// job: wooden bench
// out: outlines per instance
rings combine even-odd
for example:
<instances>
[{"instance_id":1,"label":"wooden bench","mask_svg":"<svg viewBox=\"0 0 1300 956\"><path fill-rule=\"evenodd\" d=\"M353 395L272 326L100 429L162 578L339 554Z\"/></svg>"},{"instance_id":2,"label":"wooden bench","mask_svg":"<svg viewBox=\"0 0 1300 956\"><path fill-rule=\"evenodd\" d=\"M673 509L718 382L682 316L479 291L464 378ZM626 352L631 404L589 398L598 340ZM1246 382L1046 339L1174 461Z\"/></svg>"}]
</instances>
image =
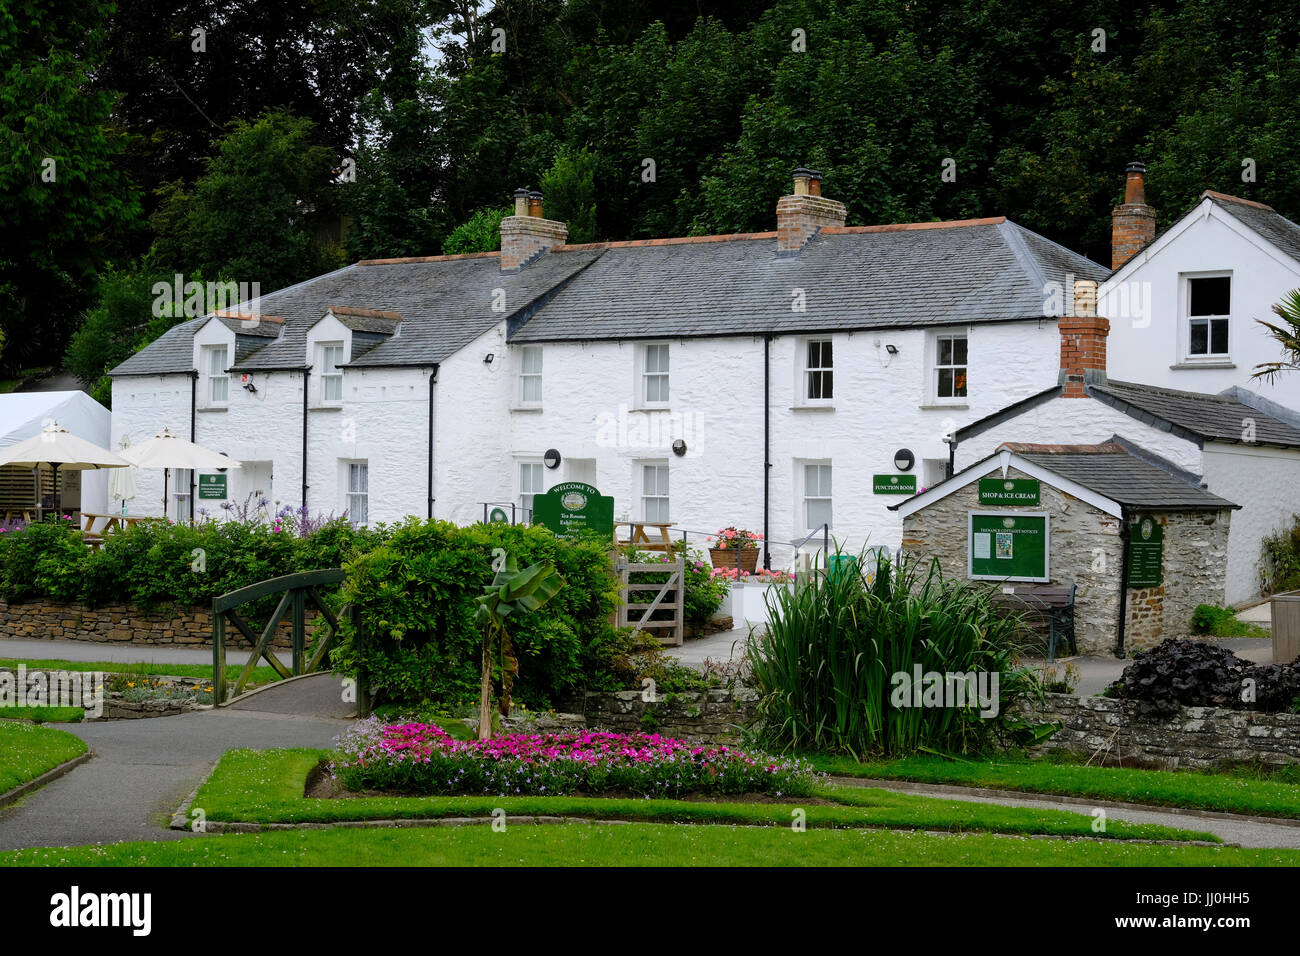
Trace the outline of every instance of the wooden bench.
<instances>
[{"instance_id":1,"label":"wooden bench","mask_svg":"<svg viewBox=\"0 0 1300 956\"><path fill-rule=\"evenodd\" d=\"M1063 639L1071 654L1078 654L1075 639L1075 599L1076 585L1019 585L1004 585L993 597L994 604L1025 615L1026 620L1039 629L1045 624L1048 630L1048 662L1054 662L1058 639Z\"/></svg>"}]
</instances>

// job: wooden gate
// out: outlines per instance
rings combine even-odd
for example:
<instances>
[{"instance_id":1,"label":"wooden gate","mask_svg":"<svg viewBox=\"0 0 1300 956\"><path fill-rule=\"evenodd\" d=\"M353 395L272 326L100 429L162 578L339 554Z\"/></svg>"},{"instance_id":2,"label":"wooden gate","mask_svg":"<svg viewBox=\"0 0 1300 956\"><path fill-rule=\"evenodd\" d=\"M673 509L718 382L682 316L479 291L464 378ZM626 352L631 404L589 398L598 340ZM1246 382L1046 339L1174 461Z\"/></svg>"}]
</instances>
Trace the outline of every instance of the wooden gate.
<instances>
[{"instance_id":1,"label":"wooden gate","mask_svg":"<svg viewBox=\"0 0 1300 956\"><path fill-rule=\"evenodd\" d=\"M634 636L644 631L652 632L662 643L678 646L682 645L684 637L684 557L679 554L675 564L660 562L638 563L620 557L618 565L621 588L621 599L618 611L618 627L635 627ZM652 573L662 574L669 571L668 581L661 583L639 583L631 581L631 576ZM631 600L633 592L657 592L650 602ZM672 611L671 617L652 618L656 611ZM632 612L641 612L638 617Z\"/></svg>"},{"instance_id":2,"label":"wooden gate","mask_svg":"<svg viewBox=\"0 0 1300 956\"><path fill-rule=\"evenodd\" d=\"M286 575L266 580L214 598L212 608L214 684L214 700L219 707L226 701L226 651L225 640L227 619L254 647L234 687L232 698L241 694L259 659L264 658L282 678L316 672L338 633L338 621L322 600L316 587L341 583L345 577L343 569L328 569ZM236 610L241 604L281 592L285 592L260 635L256 635ZM288 668L276 658L271 649L271 641L287 611L292 614L292 669ZM306 604L309 597L325 619L324 633L319 635L310 660L305 660L305 628Z\"/></svg>"}]
</instances>

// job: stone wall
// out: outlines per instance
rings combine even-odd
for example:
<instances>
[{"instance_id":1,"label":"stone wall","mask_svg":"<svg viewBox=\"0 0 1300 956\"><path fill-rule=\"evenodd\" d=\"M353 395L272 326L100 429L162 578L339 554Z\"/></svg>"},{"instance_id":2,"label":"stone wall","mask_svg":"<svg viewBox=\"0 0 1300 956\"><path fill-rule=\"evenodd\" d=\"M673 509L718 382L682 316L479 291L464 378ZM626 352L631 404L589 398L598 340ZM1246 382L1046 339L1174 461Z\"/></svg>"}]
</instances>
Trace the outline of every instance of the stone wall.
<instances>
[{"instance_id":1,"label":"stone wall","mask_svg":"<svg viewBox=\"0 0 1300 956\"><path fill-rule=\"evenodd\" d=\"M937 557L947 577L965 578L967 573L968 511L1047 511L1051 515L1049 523L1050 544L1049 573L1053 584L1076 584L1076 640L1080 653L1097 653L1111 650L1115 644L1121 560L1120 520L1042 481L1039 506L986 506L978 502L978 481L968 485L903 519L903 550L926 558ZM1008 478L1031 478L1013 467L1008 470Z\"/></svg>"},{"instance_id":2,"label":"stone wall","mask_svg":"<svg viewBox=\"0 0 1300 956\"><path fill-rule=\"evenodd\" d=\"M1300 715L1279 713L1275 714L1206 707L1182 708L1174 718L1154 719L1136 717L1136 703L1097 697L1048 694L1043 706L1022 707L1022 713L1035 720L1063 722L1064 728L1039 747L1040 751L1061 750L1090 755L1102 750L1106 755L1105 763L1123 762L1189 768L1211 768L1237 763L1291 764L1300 762Z\"/></svg>"},{"instance_id":3,"label":"stone wall","mask_svg":"<svg viewBox=\"0 0 1300 956\"><path fill-rule=\"evenodd\" d=\"M1125 646L1129 653L1154 646L1167 637L1189 637L1192 612L1198 604L1221 604L1224 599L1231 511L1217 512L1143 512L1153 515L1164 528L1163 567L1163 584L1159 588L1129 589L1126 610Z\"/></svg>"},{"instance_id":4,"label":"stone wall","mask_svg":"<svg viewBox=\"0 0 1300 956\"><path fill-rule=\"evenodd\" d=\"M0 638L45 639L68 639L106 643L211 647L211 612L203 609L182 607L146 613L130 605L107 605L97 608L88 608L82 605L40 601L13 604L0 600ZM284 621L272 642L275 647L287 648L292 646L289 621ZM235 628L227 626L227 647L251 647ZM255 633L259 633L265 622L249 622ZM312 629L309 622L308 636Z\"/></svg>"},{"instance_id":5,"label":"stone wall","mask_svg":"<svg viewBox=\"0 0 1300 956\"><path fill-rule=\"evenodd\" d=\"M588 692L581 698L569 703L570 708L583 714L588 729L620 733L654 733L700 743L731 742L739 739L741 729L753 720L758 694L746 688L719 688L701 692L679 693L659 693L655 702L643 700L642 691Z\"/></svg>"}]
</instances>

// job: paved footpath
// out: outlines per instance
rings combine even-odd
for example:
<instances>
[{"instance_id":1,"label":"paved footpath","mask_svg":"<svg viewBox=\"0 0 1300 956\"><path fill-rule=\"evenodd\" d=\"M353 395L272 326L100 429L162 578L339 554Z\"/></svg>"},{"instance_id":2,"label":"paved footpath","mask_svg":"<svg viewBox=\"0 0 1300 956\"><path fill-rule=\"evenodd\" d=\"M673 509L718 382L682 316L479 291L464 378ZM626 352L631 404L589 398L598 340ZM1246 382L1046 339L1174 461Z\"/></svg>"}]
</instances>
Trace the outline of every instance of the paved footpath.
<instances>
[{"instance_id":1,"label":"paved footpath","mask_svg":"<svg viewBox=\"0 0 1300 956\"><path fill-rule=\"evenodd\" d=\"M356 705L342 703L341 680L329 673L297 679L245 698L227 708L159 718L54 725L87 741L95 757L13 806L0 811L0 850L37 846L65 846L138 840L181 839L188 833L166 829L170 815L181 805L226 750L235 748L332 747L336 736L346 729Z\"/></svg>"}]
</instances>

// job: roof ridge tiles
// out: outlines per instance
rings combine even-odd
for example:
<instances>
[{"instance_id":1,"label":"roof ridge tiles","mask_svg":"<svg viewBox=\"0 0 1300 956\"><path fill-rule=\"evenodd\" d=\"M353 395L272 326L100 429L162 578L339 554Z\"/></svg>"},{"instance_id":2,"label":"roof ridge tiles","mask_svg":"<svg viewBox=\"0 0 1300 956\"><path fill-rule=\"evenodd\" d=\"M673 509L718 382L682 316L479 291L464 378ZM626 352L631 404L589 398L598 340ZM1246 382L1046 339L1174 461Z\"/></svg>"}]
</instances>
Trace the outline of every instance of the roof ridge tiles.
<instances>
[{"instance_id":1,"label":"roof ridge tiles","mask_svg":"<svg viewBox=\"0 0 1300 956\"><path fill-rule=\"evenodd\" d=\"M1277 212L1274 208L1266 204L1256 201L1250 200L1213 190L1205 189L1201 195L1201 199L1208 198L1226 202L1230 202L1271 212Z\"/></svg>"},{"instance_id":2,"label":"roof ridge tiles","mask_svg":"<svg viewBox=\"0 0 1300 956\"><path fill-rule=\"evenodd\" d=\"M354 265L365 266L424 263L474 259L497 258L501 257L499 251L416 257L404 257L360 260Z\"/></svg>"},{"instance_id":3,"label":"roof ridge tiles","mask_svg":"<svg viewBox=\"0 0 1300 956\"><path fill-rule=\"evenodd\" d=\"M941 228L959 228L990 225L999 225L1007 221L1005 216L960 220L946 220L940 221L885 224L862 226L832 226L824 227L819 231L819 235L848 235L934 229Z\"/></svg>"}]
</instances>

